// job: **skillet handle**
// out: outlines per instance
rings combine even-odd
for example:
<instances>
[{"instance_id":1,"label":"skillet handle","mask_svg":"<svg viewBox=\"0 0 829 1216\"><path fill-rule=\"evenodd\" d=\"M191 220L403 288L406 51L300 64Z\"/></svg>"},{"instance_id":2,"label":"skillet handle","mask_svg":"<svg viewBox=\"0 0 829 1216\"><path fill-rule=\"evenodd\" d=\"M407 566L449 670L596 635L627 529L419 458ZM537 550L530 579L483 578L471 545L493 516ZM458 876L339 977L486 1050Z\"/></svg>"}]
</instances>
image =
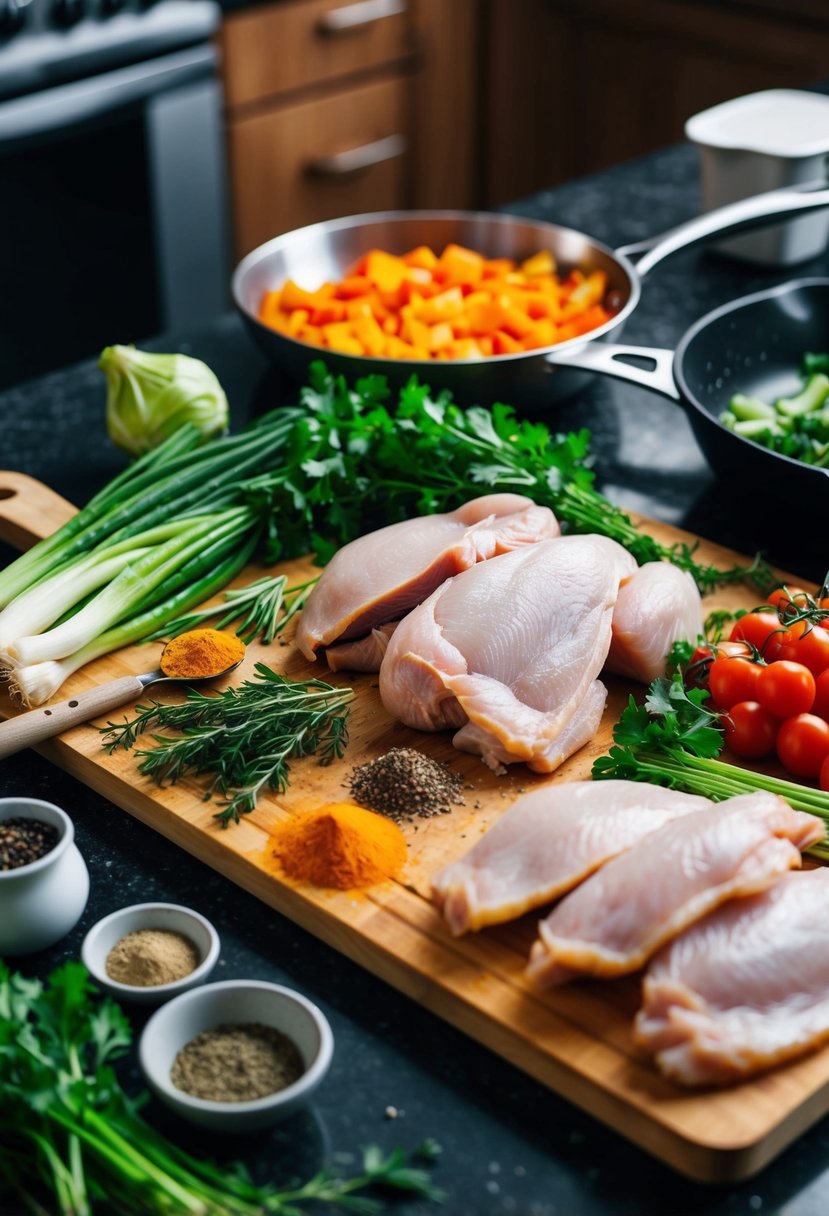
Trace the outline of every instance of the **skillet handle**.
<instances>
[{"instance_id":1,"label":"skillet handle","mask_svg":"<svg viewBox=\"0 0 829 1216\"><path fill-rule=\"evenodd\" d=\"M554 350L545 356L547 362L557 367L570 367L593 371L613 378L638 384L677 401L681 399L673 375L674 352L666 349L633 346L595 342L571 349ZM650 368L645 368L622 362L626 356L646 360L654 365Z\"/></svg>"},{"instance_id":2,"label":"skillet handle","mask_svg":"<svg viewBox=\"0 0 829 1216\"><path fill-rule=\"evenodd\" d=\"M804 214L829 206L829 189L823 189L805 188L776 190L737 201L694 218L658 237L621 247L616 250L617 256L634 257L645 249L649 250L635 264L639 276L643 277L660 262L675 252L705 241L711 237L762 227L775 218L795 214Z\"/></svg>"}]
</instances>

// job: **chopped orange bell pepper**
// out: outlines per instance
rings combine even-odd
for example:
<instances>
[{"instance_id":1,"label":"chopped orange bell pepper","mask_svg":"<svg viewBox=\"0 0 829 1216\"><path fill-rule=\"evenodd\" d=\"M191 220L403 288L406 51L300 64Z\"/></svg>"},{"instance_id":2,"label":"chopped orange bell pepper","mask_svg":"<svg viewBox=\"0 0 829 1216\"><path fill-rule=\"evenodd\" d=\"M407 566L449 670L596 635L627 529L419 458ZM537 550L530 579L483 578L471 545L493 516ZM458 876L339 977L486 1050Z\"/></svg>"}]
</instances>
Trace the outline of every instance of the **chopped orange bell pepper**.
<instances>
[{"instance_id":1,"label":"chopped orange bell pepper","mask_svg":"<svg viewBox=\"0 0 829 1216\"><path fill-rule=\"evenodd\" d=\"M544 249L519 262L509 258L487 258L476 251L451 242L439 256L425 245L399 255L379 249L368 250L339 282L327 282L311 292L292 280L262 295L258 315L263 324L313 346L370 357L427 360L477 359L543 348L585 334L603 325L613 314L605 305L608 275L600 269L576 268L561 279L550 251Z\"/></svg>"}]
</instances>

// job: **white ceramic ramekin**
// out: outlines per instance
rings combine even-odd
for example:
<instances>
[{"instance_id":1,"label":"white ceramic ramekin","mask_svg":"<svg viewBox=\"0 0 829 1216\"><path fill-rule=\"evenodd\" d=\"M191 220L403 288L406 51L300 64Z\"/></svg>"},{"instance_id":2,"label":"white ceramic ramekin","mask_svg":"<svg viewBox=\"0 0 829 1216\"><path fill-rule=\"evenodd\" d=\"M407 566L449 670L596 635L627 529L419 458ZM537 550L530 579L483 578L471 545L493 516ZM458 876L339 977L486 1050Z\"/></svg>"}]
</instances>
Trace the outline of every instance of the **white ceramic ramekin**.
<instances>
[{"instance_id":1,"label":"white ceramic ramekin","mask_svg":"<svg viewBox=\"0 0 829 1216\"><path fill-rule=\"evenodd\" d=\"M212 924L198 912L183 906L166 903L145 903L118 909L99 921L89 930L82 944L81 958L96 983L119 1001L147 1005L158 1004L205 982L217 963L220 951L219 936ZM111 950L126 934L143 929L155 929L178 933L190 939L198 951L200 962L192 972L178 980L166 984L149 986L130 985L112 979L106 972L106 961Z\"/></svg>"},{"instance_id":2,"label":"white ceramic ramekin","mask_svg":"<svg viewBox=\"0 0 829 1216\"><path fill-rule=\"evenodd\" d=\"M207 985L177 997L160 1008L147 1023L139 1043L139 1061L147 1083L156 1096L181 1117L197 1125L219 1132L242 1133L266 1127L291 1115L308 1102L328 1071L333 1053L333 1036L329 1023L319 1008L304 996L284 986L253 980L231 980ZM295 1083L273 1094L250 1101L236 1102L211 1101L191 1096L175 1086L169 1076L178 1051L201 1032L224 1024L258 1023L278 1029L295 1043L305 1064L305 1071Z\"/></svg>"},{"instance_id":3,"label":"white ceramic ramekin","mask_svg":"<svg viewBox=\"0 0 829 1216\"><path fill-rule=\"evenodd\" d=\"M0 956L17 956L48 948L72 930L80 918L88 900L89 877L86 865L74 841L74 827L68 815L56 805L37 799L9 797L0 800L0 820L17 817L41 821L56 828L59 840L51 851L36 861L7 871L0 871Z\"/></svg>"}]
</instances>

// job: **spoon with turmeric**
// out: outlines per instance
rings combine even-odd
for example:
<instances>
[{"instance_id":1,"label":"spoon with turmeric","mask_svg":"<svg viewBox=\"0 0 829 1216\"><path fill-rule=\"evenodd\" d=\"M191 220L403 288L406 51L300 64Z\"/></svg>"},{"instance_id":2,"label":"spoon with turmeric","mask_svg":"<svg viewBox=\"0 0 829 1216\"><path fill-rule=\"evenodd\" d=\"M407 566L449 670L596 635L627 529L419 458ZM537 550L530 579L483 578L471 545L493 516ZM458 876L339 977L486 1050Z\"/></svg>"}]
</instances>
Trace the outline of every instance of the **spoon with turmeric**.
<instances>
[{"instance_id":1,"label":"spoon with turmeric","mask_svg":"<svg viewBox=\"0 0 829 1216\"><path fill-rule=\"evenodd\" d=\"M245 654L245 644L235 635L208 628L189 631L169 641L163 649L158 668L145 674L124 676L83 692L68 700L29 711L0 723L0 759L36 743L52 737L75 725L89 721L137 698L147 686L160 681L191 684L197 684L220 678L238 666Z\"/></svg>"}]
</instances>

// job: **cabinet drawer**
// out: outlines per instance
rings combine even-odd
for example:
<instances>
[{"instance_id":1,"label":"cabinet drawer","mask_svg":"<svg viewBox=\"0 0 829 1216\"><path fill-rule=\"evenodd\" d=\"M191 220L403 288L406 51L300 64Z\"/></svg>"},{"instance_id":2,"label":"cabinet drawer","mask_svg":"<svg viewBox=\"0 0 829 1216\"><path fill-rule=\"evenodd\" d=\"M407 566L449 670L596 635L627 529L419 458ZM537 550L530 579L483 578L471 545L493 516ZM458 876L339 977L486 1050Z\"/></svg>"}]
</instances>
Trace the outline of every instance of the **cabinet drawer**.
<instances>
[{"instance_id":1,"label":"cabinet drawer","mask_svg":"<svg viewBox=\"0 0 829 1216\"><path fill-rule=\"evenodd\" d=\"M225 96L230 107L274 96L394 62L413 51L411 0L289 0L280 4L228 15L223 25L221 37Z\"/></svg>"},{"instance_id":2,"label":"cabinet drawer","mask_svg":"<svg viewBox=\"0 0 829 1216\"><path fill-rule=\"evenodd\" d=\"M262 112L230 121L228 131L233 197L236 253L239 257L267 239L297 227L338 216L406 206L408 164L406 151L409 78L400 76L355 88L324 98Z\"/></svg>"}]
</instances>

